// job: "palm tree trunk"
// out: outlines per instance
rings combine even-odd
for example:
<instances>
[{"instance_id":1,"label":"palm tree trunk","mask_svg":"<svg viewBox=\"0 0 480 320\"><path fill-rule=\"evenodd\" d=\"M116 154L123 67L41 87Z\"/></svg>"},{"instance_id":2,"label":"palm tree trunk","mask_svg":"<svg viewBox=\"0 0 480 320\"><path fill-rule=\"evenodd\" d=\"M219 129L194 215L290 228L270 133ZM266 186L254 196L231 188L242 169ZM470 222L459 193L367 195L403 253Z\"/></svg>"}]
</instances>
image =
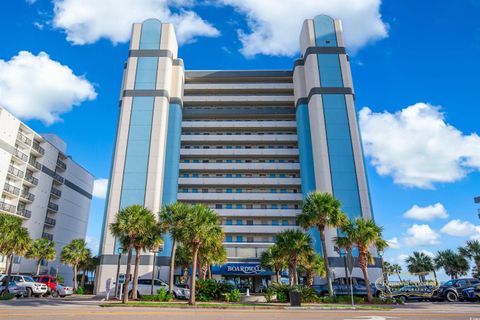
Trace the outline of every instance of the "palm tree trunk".
<instances>
[{"instance_id":1,"label":"palm tree trunk","mask_svg":"<svg viewBox=\"0 0 480 320\"><path fill-rule=\"evenodd\" d=\"M368 264L367 257L363 256L365 255L361 253L359 257L359 264L360 266L364 277L365 283L367 290L367 299L369 303L372 303L373 299L372 290L371 290L369 278L367 268Z\"/></svg>"},{"instance_id":2,"label":"palm tree trunk","mask_svg":"<svg viewBox=\"0 0 480 320\"><path fill-rule=\"evenodd\" d=\"M327 281L328 286L329 296L332 297L334 296L332 281L330 277L330 269L328 261L328 257L326 247L325 234L325 230L320 228L317 229L319 229L321 241L323 257L324 261L325 268Z\"/></svg>"},{"instance_id":3,"label":"palm tree trunk","mask_svg":"<svg viewBox=\"0 0 480 320\"><path fill-rule=\"evenodd\" d=\"M7 272L6 283L7 289L10 282L12 272L13 260L13 252L8 258L7 256L7 260L9 260ZM7 290L4 291L7 292Z\"/></svg>"},{"instance_id":4,"label":"palm tree trunk","mask_svg":"<svg viewBox=\"0 0 480 320\"><path fill-rule=\"evenodd\" d=\"M171 255L170 262L169 284L169 293L171 294L173 293L174 279L175 259L177 245L177 241L176 240L172 238L173 240Z\"/></svg>"},{"instance_id":5,"label":"palm tree trunk","mask_svg":"<svg viewBox=\"0 0 480 320\"><path fill-rule=\"evenodd\" d=\"M85 283L86 271L85 269L81 270L83 271L81 281L81 287L84 288L85 288Z\"/></svg>"},{"instance_id":6,"label":"palm tree trunk","mask_svg":"<svg viewBox=\"0 0 480 320\"><path fill-rule=\"evenodd\" d=\"M132 255L134 242L135 238L131 238L130 241L127 259L127 265L125 277L123 292L122 303L128 303L129 282L130 282L131 267Z\"/></svg>"},{"instance_id":7,"label":"palm tree trunk","mask_svg":"<svg viewBox=\"0 0 480 320\"><path fill-rule=\"evenodd\" d=\"M141 249L137 248L136 247L135 265L133 281L132 292L132 299L137 299L138 281L139 266L141 255Z\"/></svg>"},{"instance_id":8,"label":"palm tree trunk","mask_svg":"<svg viewBox=\"0 0 480 320\"><path fill-rule=\"evenodd\" d=\"M78 268L77 264L75 264L73 265L74 273L74 291L77 291L78 287L77 278L77 268Z\"/></svg>"},{"instance_id":9,"label":"palm tree trunk","mask_svg":"<svg viewBox=\"0 0 480 320\"><path fill-rule=\"evenodd\" d=\"M38 276L40 272L41 259L40 258L37 262L36 271L36 275Z\"/></svg>"},{"instance_id":10,"label":"palm tree trunk","mask_svg":"<svg viewBox=\"0 0 480 320\"><path fill-rule=\"evenodd\" d=\"M187 264L183 266L183 281L186 285L187 284L188 276L188 271L189 265Z\"/></svg>"},{"instance_id":11,"label":"palm tree trunk","mask_svg":"<svg viewBox=\"0 0 480 320\"><path fill-rule=\"evenodd\" d=\"M280 283L280 273L281 271L277 269L276 272L276 282L279 283Z\"/></svg>"},{"instance_id":12,"label":"palm tree trunk","mask_svg":"<svg viewBox=\"0 0 480 320\"><path fill-rule=\"evenodd\" d=\"M432 270L433 272L435 283L435 285L438 285L438 282L436 273L435 269Z\"/></svg>"},{"instance_id":13,"label":"palm tree trunk","mask_svg":"<svg viewBox=\"0 0 480 320\"><path fill-rule=\"evenodd\" d=\"M294 285L294 272L293 267L290 263L289 266L289 285L292 286Z\"/></svg>"},{"instance_id":14,"label":"palm tree trunk","mask_svg":"<svg viewBox=\"0 0 480 320\"><path fill-rule=\"evenodd\" d=\"M195 305L196 301L196 295L195 291L196 279L197 260L199 248L199 245L195 245L193 249L192 268L191 282L190 289L190 297L189 304L191 305Z\"/></svg>"},{"instance_id":15,"label":"palm tree trunk","mask_svg":"<svg viewBox=\"0 0 480 320\"><path fill-rule=\"evenodd\" d=\"M400 276L400 273L397 273L397 277L398 276L400 282L402 282L403 281Z\"/></svg>"}]
</instances>

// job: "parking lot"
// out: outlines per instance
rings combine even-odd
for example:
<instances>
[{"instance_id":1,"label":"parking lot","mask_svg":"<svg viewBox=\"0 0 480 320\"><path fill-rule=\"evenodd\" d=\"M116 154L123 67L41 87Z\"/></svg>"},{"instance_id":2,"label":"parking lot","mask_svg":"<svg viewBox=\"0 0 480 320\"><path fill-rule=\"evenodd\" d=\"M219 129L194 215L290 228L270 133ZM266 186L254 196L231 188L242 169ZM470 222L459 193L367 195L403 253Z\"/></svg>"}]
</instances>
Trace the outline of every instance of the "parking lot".
<instances>
[{"instance_id":1,"label":"parking lot","mask_svg":"<svg viewBox=\"0 0 480 320\"><path fill-rule=\"evenodd\" d=\"M474 303L416 302L396 307L391 310L380 311L374 310L324 310L317 308L310 308L271 310L247 308L235 310L229 309L196 309L139 307L100 307L105 303L91 296L75 296L63 299L55 298L26 298L0 302L0 319L36 319L43 320L55 318L62 319L66 317L70 319L167 319L171 320L190 319L206 320L235 319L257 319L261 320L274 319L317 319L321 318L330 319L414 319L480 319L480 304Z\"/></svg>"}]
</instances>

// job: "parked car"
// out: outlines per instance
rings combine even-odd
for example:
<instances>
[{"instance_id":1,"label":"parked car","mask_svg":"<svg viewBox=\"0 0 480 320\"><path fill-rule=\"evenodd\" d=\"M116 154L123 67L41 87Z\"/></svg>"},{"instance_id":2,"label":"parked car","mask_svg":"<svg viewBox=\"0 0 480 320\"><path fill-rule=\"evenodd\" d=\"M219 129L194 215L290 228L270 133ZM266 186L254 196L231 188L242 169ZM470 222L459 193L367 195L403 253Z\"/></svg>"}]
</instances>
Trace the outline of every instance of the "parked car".
<instances>
[{"instance_id":1,"label":"parked car","mask_svg":"<svg viewBox=\"0 0 480 320\"><path fill-rule=\"evenodd\" d=\"M14 281L10 281L9 285L8 286L8 290L6 287L6 279L5 281L1 281L0 279L0 294L2 294L6 291L8 292L6 293L11 293L15 295L18 299L18 297L23 297L27 296L27 292L25 288L17 285Z\"/></svg>"},{"instance_id":2,"label":"parked car","mask_svg":"<svg viewBox=\"0 0 480 320\"><path fill-rule=\"evenodd\" d=\"M462 290L461 298L462 300L471 301L479 301L480 299L480 284L478 284L473 286Z\"/></svg>"},{"instance_id":3,"label":"parked car","mask_svg":"<svg viewBox=\"0 0 480 320\"><path fill-rule=\"evenodd\" d=\"M464 278L460 279L453 279L446 282L440 286L434 297L438 300L446 300L450 302L454 302L463 299L462 292L464 289L475 286L480 284L480 280L473 278Z\"/></svg>"},{"instance_id":4,"label":"parked car","mask_svg":"<svg viewBox=\"0 0 480 320\"><path fill-rule=\"evenodd\" d=\"M45 284L47 287L47 295L57 296L57 282L55 277L47 275L43 275L41 276L34 276L32 277L36 282Z\"/></svg>"},{"instance_id":5,"label":"parked car","mask_svg":"<svg viewBox=\"0 0 480 320\"><path fill-rule=\"evenodd\" d=\"M404 302L411 300L415 300L419 301L424 300L431 300L435 290L435 287L430 285L406 285L396 290L389 294L389 297L396 298Z\"/></svg>"},{"instance_id":6,"label":"parked car","mask_svg":"<svg viewBox=\"0 0 480 320\"><path fill-rule=\"evenodd\" d=\"M151 289L152 279L138 279L137 296L147 295L151 295ZM188 299L190 296L190 290L185 288L181 288L176 286L174 286L173 290L173 294L174 298L183 299ZM154 289L153 291L155 295L159 289L163 288L167 291L169 291L169 285L165 281L157 279L154 283ZM129 287L129 295L133 294L132 293L133 284L134 283L130 282Z\"/></svg>"},{"instance_id":7,"label":"parked car","mask_svg":"<svg viewBox=\"0 0 480 320\"><path fill-rule=\"evenodd\" d=\"M336 278L332 283L334 294L339 296L342 295L351 295L350 278L340 277L342 278ZM367 296L367 289L366 284L363 278L353 277L352 278L353 294L360 296ZM328 295L328 284L324 284L320 285L314 285L313 287L315 290L317 295L322 296ZM373 296L376 296L380 293L377 289L373 283L370 284Z\"/></svg>"},{"instance_id":8,"label":"parked car","mask_svg":"<svg viewBox=\"0 0 480 320\"><path fill-rule=\"evenodd\" d=\"M47 293L47 285L45 284L39 283L34 281L34 279L30 276L24 275L20 275L16 274L11 276L11 280L15 282L18 286L23 287L26 289L27 293L27 297L34 295L35 297L39 297Z\"/></svg>"},{"instance_id":9,"label":"parked car","mask_svg":"<svg viewBox=\"0 0 480 320\"><path fill-rule=\"evenodd\" d=\"M73 295L74 291L73 287L65 286L62 284L57 284L56 289L56 294L62 298Z\"/></svg>"}]
</instances>

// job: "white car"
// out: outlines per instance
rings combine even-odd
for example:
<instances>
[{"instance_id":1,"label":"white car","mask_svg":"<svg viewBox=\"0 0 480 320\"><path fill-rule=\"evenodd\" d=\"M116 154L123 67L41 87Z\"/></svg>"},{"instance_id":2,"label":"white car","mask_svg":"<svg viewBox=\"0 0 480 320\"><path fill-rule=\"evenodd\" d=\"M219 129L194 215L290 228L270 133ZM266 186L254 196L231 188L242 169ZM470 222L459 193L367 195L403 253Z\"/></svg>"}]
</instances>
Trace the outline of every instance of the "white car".
<instances>
[{"instance_id":1,"label":"white car","mask_svg":"<svg viewBox=\"0 0 480 320\"><path fill-rule=\"evenodd\" d=\"M27 297L34 295L35 297L39 297L43 295L48 292L47 291L48 289L46 285L41 283L35 282L32 277L24 275L11 275L11 281L15 282L17 286L25 288L27 293Z\"/></svg>"},{"instance_id":2,"label":"white car","mask_svg":"<svg viewBox=\"0 0 480 320\"><path fill-rule=\"evenodd\" d=\"M138 279L138 283L137 294L138 296L147 295L151 295L151 289L152 279ZM182 288L175 286L173 288L173 294L174 298L181 299L190 299L190 289ZM156 279L154 283L153 294L157 294L158 289L164 288L168 293L169 289L169 285L165 281ZM130 282L129 287L129 295L131 295L133 286L133 282Z\"/></svg>"},{"instance_id":3,"label":"white car","mask_svg":"<svg viewBox=\"0 0 480 320\"><path fill-rule=\"evenodd\" d=\"M57 284L57 292L58 296L62 297L62 298L64 297L73 295L74 291L73 287L64 286L63 284Z\"/></svg>"}]
</instances>

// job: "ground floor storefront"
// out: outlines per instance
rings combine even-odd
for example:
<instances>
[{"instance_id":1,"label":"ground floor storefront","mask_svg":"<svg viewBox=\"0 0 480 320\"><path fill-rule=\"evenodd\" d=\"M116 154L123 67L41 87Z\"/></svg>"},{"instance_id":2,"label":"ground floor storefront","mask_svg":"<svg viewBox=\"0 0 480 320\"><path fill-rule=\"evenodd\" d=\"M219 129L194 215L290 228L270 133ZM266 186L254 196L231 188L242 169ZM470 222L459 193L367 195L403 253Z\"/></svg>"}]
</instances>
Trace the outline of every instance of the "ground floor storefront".
<instances>
[{"instance_id":1,"label":"ground floor storefront","mask_svg":"<svg viewBox=\"0 0 480 320\"><path fill-rule=\"evenodd\" d=\"M233 285L243 293L249 292L250 293L261 293L275 280L275 273L270 270L261 267L259 263L227 263L221 266L214 266L212 269L213 278L224 281Z\"/></svg>"}]
</instances>

